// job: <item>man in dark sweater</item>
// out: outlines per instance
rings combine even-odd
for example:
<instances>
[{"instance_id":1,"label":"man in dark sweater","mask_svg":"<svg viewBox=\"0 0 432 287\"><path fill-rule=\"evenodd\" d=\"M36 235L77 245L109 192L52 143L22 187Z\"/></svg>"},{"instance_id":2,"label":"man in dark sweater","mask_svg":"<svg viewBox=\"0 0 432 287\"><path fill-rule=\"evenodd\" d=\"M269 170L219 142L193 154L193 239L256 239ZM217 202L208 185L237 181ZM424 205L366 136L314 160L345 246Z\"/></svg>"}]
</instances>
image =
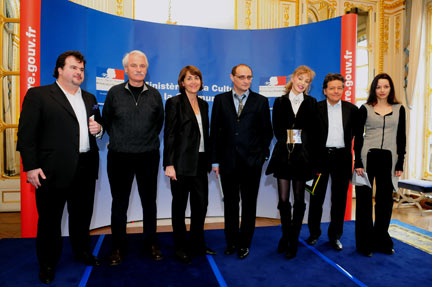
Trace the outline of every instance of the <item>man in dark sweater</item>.
<instances>
[{"instance_id":1,"label":"man in dark sweater","mask_svg":"<svg viewBox=\"0 0 432 287\"><path fill-rule=\"evenodd\" d=\"M109 261L112 266L120 264L124 256L127 245L126 232L127 213L132 184L135 175L143 210L144 234L145 249L153 260L161 260L163 257L160 251L156 236L156 210L157 179L160 159L159 150L160 143L159 136L163 123L164 113L162 99L160 93L152 87L147 85L144 81L148 67L148 61L146 55L140 51L135 50L125 55L123 59L124 69L129 78L127 82L112 87L108 92L105 102L102 115L106 130L110 138L108 147L107 168L112 197L111 221L112 237L112 251Z\"/></svg>"}]
</instances>

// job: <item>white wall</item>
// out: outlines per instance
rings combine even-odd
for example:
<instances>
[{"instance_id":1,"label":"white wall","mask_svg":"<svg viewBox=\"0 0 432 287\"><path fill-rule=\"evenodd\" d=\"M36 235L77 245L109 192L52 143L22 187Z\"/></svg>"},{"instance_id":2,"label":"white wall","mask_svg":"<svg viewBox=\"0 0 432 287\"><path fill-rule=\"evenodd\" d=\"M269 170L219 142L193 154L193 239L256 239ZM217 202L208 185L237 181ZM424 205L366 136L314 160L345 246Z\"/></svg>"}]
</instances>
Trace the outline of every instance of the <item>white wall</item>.
<instances>
[{"instance_id":1,"label":"white wall","mask_svg":"<svg viewBox=\"0 0 432 287\"><path fill-rule=\"evenodd\" d=\"M167 23L169 12L169 2L171 2L171 21L175 22L179 25L194 26L214 28L234 29L235 9L235 0L156 0L137 0L135 3L135 19L160 23Z\"/></svg>"}]
</instances>

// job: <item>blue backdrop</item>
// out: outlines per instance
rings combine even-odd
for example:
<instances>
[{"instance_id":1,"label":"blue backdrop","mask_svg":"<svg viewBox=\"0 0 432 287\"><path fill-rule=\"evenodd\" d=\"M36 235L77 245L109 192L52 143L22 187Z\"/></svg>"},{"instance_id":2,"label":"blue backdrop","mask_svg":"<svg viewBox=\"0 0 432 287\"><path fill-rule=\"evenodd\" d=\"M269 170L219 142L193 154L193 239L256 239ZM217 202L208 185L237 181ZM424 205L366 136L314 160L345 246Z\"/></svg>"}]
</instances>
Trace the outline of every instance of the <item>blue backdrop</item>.
<instances>
[{"instance_id":1,"label":"blue backdrop","mask_svg":"<svg viewBox=\"0 0 432 287\"><path fill-rule=\"evenodd\" d=\"M189 65L196 65L202 71L205 88L202 94L211 106L214 95L231 89L230 74L232 67L240 63L248 64L253 70L252 90L259 92L261 84L271 77L289 76L298 65L309 65L316 73L316 77L313 81L310 94L319 100L324 99L321 88L324 77L328 72L340 72L341 28L341 17L313 24L286 28L262 30L237 30L215 29L159 24L123 18L96 11L65 0L43 0L41 10L41 85L50 84L55 80L52 75L57 56L67 50L80 50L86 58L85 79L82 88L96 95L101 104L104 100L104 93L96 90L96 77L100 77L100 70L110 68L122 70L122 58L129 51L139 49L146 53L149 61L148 73L146 79L147 83L158 87L164 101L169 97L179 93L176 87L178 74L182 67ZM97 188L92 228L110 224L111 197L106 172L106 157L108 136L104 135L100 145L101 168ZM276 183L273 177L267 177L263 175L259 197L258 216L278 217ZM159 174L158 199L158 218L169 218L171 201L169 181L164 177L162 167ZM208 216L223 216L223 205L214 175L209 176L210 183L209 206ZM129 220L136 220L142 218L138 196L135 190L131 196ZM273 95L269 97L271 106L274 100Z\"/></svg>"}]
</instances>

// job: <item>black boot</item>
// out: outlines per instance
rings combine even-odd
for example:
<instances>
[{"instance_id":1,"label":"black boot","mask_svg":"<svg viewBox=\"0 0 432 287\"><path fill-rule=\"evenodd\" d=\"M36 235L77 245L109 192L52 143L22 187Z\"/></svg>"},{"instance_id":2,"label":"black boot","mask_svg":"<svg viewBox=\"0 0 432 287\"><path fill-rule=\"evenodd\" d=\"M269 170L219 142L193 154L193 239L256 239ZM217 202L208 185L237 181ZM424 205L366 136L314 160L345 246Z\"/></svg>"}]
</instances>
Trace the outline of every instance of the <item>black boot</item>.
<instances>
[{"instance_id":1,"label":"black boot","mask_svg":"<svg viewBox=\"0 0 432 287\"><path fill-rule=\"evenodd\" d=\"M281 222L282 230L282 236L279 242L277 250L278 253L283 253L287 251L288 250L289 238L289 233L291 226L291 205L289 201L285 202L279 202L278 206L280 213Z\"/></svg>"},{"instance_id":2,"label":"black boot","mask_svg":"<svg viewBox=\"0 0 432 287\"><path fill-rule=\"evenodd\" d=\"M286 257L287 259L291 259L295 257L298 249L298 240L301 228L304 215L305 207L306 209L306 204L302 203L295 203L294 205L293 218L291 226L289 241L289 247L286 253Z\"/></svg>"}]
</instances>

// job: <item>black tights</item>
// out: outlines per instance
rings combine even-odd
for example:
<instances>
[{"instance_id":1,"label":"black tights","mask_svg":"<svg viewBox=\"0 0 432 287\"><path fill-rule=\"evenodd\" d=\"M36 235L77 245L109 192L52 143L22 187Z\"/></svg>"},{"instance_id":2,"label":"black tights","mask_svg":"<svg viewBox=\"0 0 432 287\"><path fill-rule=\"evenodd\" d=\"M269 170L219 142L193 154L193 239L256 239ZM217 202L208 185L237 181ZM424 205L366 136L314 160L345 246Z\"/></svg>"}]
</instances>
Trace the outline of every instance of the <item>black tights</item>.
<instances>
[{"instance_id":1,"label":"black tights","mask_svg":"<svg viewBox=\"0 0 432 287\"><path fill-rule=\"evenodd\" d=\"M305 182L301 180L296 180L278 179L278 189L279 199L278 208L280 212L281 221L282 229L282 238L290 242L290 248L296 251L298 243L298 239L301 228L305 210L306 205L304 201L305 191ZM291 216L290 190L290 184L292 181L294 201L293 215Z\"/></svg>"},{"instance_id":2,"label":"black tights","mask_svg":"<svg viewBox=\"0 0 432 287\"><path fill-rule=\"evenodd\" d=\"M284 205L289 204L290 188L290 180L285 179L278 179L278 187L279 201L279 205ZM294 205L297 203L303 203L304 205L305 186L305 182L303 181L295 180L291 180L292 181L294 196Z\"/></svg>"}]
</instances>

